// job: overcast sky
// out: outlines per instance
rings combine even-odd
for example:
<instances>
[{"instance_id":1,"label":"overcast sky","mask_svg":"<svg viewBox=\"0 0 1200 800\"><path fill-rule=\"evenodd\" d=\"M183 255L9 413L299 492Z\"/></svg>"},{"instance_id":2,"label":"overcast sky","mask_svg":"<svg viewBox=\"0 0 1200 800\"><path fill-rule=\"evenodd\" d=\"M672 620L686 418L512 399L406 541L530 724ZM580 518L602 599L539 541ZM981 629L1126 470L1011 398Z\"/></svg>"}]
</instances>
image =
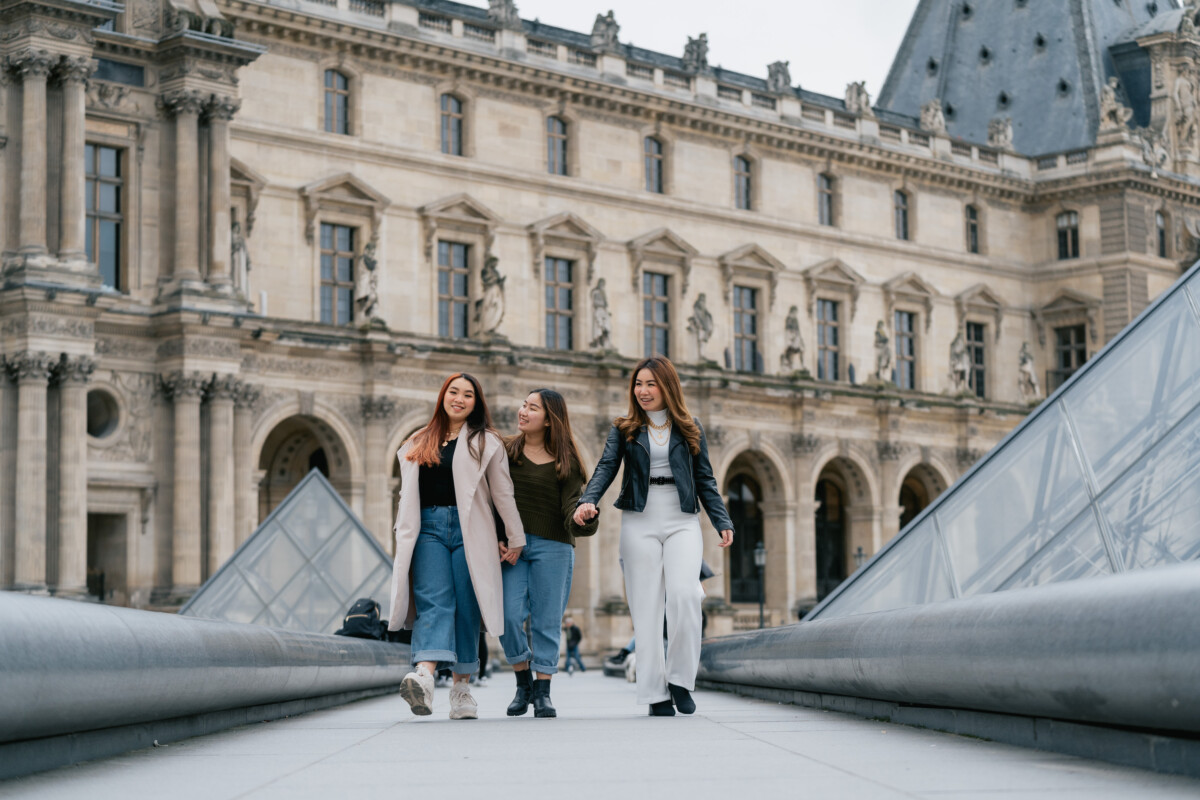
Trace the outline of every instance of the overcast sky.
<instances>
[{"instance_id":1,"label":"overcast sky","mask_svg":"<svg viewBox=\"0 0 1200 800\"><path fill-rule=\"evenodd\" d=\"M792 81L808 90L841 97L848 81L865 80L872 99L877 96L918 0L586 0L516 0L520 16L576 31L590 32L597 14L612 9L620 28L619 41L681 57L688 36L708 33L710 64L765 78L767 64L776 60L789 61ZM472 5L487 6L486 0L464 0Z\"/></svg>"}]
</instances>

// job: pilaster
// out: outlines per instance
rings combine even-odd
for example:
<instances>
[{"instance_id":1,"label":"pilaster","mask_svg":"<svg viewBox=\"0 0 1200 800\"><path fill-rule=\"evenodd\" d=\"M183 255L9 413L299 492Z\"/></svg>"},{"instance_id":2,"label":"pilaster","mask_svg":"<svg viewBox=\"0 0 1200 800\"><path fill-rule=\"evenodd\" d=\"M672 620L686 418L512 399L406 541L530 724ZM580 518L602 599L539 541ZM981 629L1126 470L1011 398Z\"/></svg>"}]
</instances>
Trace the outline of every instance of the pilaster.
<instances>
[{"instance_id":1,"label":"pilaster","mask_svg":"<svg viewBox=\"0 0 1200 800\"><path fill-rule=\"evenodd\" d=\"M251 383L239 382L239 389L234 398L234 485L235 549L247 539L257 526L257 482L254 476L252 457L253 412L260 395L260 389Z\"/></svg>"},{"instance_id":2,"label":"pilaster","mask_svg":"<svg viewBox=\"0 0 1200 800\"><path fill-rule=\"evenodd\" d=\"M58 257L67 267L87 269L85 236L86 218L86 185L84 169L86 100L85 94L87 79L95 69L92 60L86 57L64 57L56 68L56 76L63 89L63 118L60 230Z\"/></svg>"},{"instance_id":3,"label":"pilaster","mask_svg":"<svg viewBox=\"0 0 1200 800\"><path fill-rule=\"evenodd\" d=\"M367 527L385 549L390 551L389 543L391 524L389 480L392 473L385 449L389 423L395 411L395 401L389 397L362 397L361 406L365 429L365 471L366 475L364 521Z\"/></svg>"},{"instance_id":4,"label":"pilaster","mask_svg":"<svg viewBox=\"0 0 1200 800\"><path fill-rule=\"evenodd\" d=\"M199 259L199 216L197 212L200 207L198 121L207 99L197 90L181 89L162 94L159 99L160 108L169 116L174 118L175 137L174 226L174 254L168 274L170 279L176 282L200 282Z\"/></svg>"},{"instance_id":5,"label":"pilaster","mask_svg":"<svg viewBox=\"0 0 1200 800\"><path fill-rule=\"evenodd\" d=\"M51 576L57 595L86 596L87 539L87 385L97 364L91 356L68 357L64 355L54 369L54 378L59 387L60 395L58 532L58 575Z\"/></svg>"},{"instance_id":6,"label":"pilaster","mask_svg":"<svg viewBox=\"0 0 1200 800\"><path fill-rule=\"evenodd\" d=\"M212 575L233 553L236 545L235 468L233 440L234 432L234 402L241 389L240 383L233 375L216 376L207 387L207 399L209 403L209 420L208 543L208 575Z\"/></svg>"},{"instance_id":7,"label":"pilaster","mask_svg":"<svg viewBox=\"0 0 1200 800\"><path fill-rule=\"evenodd\" d=\"M16 485L15 504L14 589L35 592L46 592L47 526L46 502L47 452L47 385L56 359L46 352L26 351L7 358L6 363L10 376L18 385L17 434L17 467L14 477Z\"/></svg>"},{"instance_id":8,"label":"pilaster","mask_svg":"<svg viewBox=\"0 0 1200 800\"><path fill-rule=\"evenodd\" d=\"M230 97L219 97L214 95L205 107L205 117L208 122L209 144L209 192L208 196L209 242L207 278L209 284L218 290L228 292L232 291L231 257L229 123L240 106L240 102Z\"/></svg>"},{"instance_id":9,"label":"pilaster","mask_svg":"<svg viewBox=\"0 0 1200 800\"><path fill-rule=\"evenodd\" d=\"M202 547L200 477L200 403L208 378L201 373L177 371L160 378L160 387L164 395L174 402L174 430L172 484L173 506L172 535L172 594L174 599L181 600L196 590L201 583L202 571L201 553Z\"/></svg>"}]
</instances>

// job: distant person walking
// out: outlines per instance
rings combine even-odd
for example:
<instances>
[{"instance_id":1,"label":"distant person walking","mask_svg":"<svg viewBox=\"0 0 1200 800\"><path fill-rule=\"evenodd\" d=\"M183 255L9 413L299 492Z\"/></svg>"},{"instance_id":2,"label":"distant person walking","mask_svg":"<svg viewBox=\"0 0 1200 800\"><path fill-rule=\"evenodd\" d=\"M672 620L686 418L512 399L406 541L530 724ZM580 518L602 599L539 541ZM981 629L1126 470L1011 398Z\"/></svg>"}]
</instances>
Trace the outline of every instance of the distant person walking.
<instances>
[{"instance_id":1,"label":"distant person walking","mask_svg":"<svg viewBox=\"0 0 1200 800\"><path fill-rule=\"evenodd\" d=\"M517 508L526 534L524 551L502 567L504 594L504 631L500 639L507 661L513 666L517 684L516 694L506 713L510 716L524 715L532 702L535 717L556 717L557 713L550 699L551 678L557 671L561 624L570 592L575 554L574 537L594 535L599 520L576 522L572 519L586 476L570 426L566 402L558 392L542 388L529 393L518 414L518 433L506 443ZM531 637L527 637L524 630L526 618L530 621Z\"/></svg>"},{"instance_id":2,"label":"distant person walking","mask_svg":"<svg viewBox=\"0 0 1200 800\"><path fill-rule=\"evenodd\" d=\"M513 488L503 442L493 427L480 383L468 373L451 375L442 386L432 420L403 444L398 453L402 489L395 528L396 550L392 580L390 630L412 626L412 662L417 668L402 679L400 693L417 716L431 715L436 670L439 666L451 668L450 719L476 719L477 705L470 692L469 679L479 666L480 619L489 632L502 631L504 618L500 559L517 560L526 542L522 522L513 498ZM507 530L508 544L498 552L495 514L499 515ZM410 588L415 602L410 608Z\"/></svg>"},{"instance_id":3,"label":"distant person walking","mask_svg":"<svg viewBox=\"0 0 1200 800\"><path fill-rule=\"evenodd\" d=\"M628 413L614 421L603 453L574 515L579 524L598 514L596 505L623 465L623 485L615 506L623 510L620 546L627 596L636 637L644 643L657 641L665 621L669 632L666 655L660 647L642 647L637 654L637 702L650 704L650 715L665 716L694 713L695 704L691 696L699 663L702 624L700 575L703 544L698 514L702 504L720 535L722 548L733 544L733 525L714 479L702 427L687 409L677 372L667 357L655 356L641 360L631 373Z\"/></svg>"},{"instance_id":4,"label":"distant person walking","mask_svg":"<svg viewBox=\"0 0 1200 800\"><path fill-rule=\"evenodd\" d=\"M582 661L579 648L582 638L582 632L579 628L569 616L564 619L563 628L567 635L564 669L570 673L573 660L580 672L585 672L586 668Z\"/></svg>"}]
</instances>

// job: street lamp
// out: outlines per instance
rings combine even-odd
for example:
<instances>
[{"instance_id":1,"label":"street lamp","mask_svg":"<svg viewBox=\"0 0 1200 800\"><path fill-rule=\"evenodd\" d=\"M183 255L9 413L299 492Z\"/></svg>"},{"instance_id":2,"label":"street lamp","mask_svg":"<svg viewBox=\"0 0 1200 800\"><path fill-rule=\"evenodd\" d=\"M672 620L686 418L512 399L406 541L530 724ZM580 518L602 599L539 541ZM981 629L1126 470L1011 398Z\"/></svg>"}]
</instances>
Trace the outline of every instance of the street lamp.
<instances>
[{"instance_id":1,"label":"street lamp","mask_svg":"<svg viewBox=\"0 0 1200 800\"><path fill-rule=\"evenodd\" d=\"M764 544L761 540L754 548L754 560L758 575L759 618L759 629L764 628L764 571L766 563L767 552Z\"/></svg>"},{"instance_id":2,"label":"street lamp","mask_svg":"<svg viewBox=\"0 0 1200 800\"><path fill-rule=\"evenodd\" d=\"M862 566L864 562L865 558L865 553L862 546L858 546L854 555L854 558L856 569Z\"/></svg>"}]
</instances>

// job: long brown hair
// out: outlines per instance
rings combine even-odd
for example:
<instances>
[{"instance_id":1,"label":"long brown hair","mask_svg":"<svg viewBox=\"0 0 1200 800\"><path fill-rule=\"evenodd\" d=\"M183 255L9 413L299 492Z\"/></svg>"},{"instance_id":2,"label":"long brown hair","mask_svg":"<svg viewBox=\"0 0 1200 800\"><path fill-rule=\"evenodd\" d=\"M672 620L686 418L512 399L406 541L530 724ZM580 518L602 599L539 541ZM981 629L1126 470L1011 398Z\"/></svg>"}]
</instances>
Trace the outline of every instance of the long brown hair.
<instances>
[{"instance_id":1,"label":"long brown hair","mask_svg":"<svg viewBox=\"0 0 1200 800\"><path fill-rule=\"evenodd\" d=\"M461 378L471 383L475 394L475 405L464 424L468 428L467 446L478 462L482 463L483 447L477 440L487 432L494 432L493 424L480 383L474 376L464 372L453 374L446 379L439 392L435 410L431 421L409 439L411 446L405 458L428 468L440 464L440 449L450 429L450 419L444 408L445 396L452 382Z\"/></svg>"},{"instance_id":2,"label":"long brown hair","mask_svg":"<svg viewBox=\"0 0 1200 800\"><path fill-rule=\"evenodd\" d=\"M546 388L538 388L529 393L539 395L549 424L545 439L546 450L555 460L557 478L561 481L566 480L573 469L578 469L586 483L587 475L570 424L566 401L559 392ZM506 450L511 461L520 464L523 457L526 434L521 432L506 440Z\"/></svg>"},{"instance_id":3,"label":"long brown hair","mask_svg":"<svg viewBox=\"0 0 1200 800\"><path fill-rule=\"evenodd\" d=\"M700 430L687 408L678 374L671 361L664 356L657 355L642 359L632 370L629 387L629 410L626 416L614 419L614 424L628 441L634 441L641 428L649 424L649 419L636 399L635 388L638 375L642 370L650 370L662 394L671 422L684 438L692 455L698 454L700 449Z\"/></svg>"}]
</instances>

